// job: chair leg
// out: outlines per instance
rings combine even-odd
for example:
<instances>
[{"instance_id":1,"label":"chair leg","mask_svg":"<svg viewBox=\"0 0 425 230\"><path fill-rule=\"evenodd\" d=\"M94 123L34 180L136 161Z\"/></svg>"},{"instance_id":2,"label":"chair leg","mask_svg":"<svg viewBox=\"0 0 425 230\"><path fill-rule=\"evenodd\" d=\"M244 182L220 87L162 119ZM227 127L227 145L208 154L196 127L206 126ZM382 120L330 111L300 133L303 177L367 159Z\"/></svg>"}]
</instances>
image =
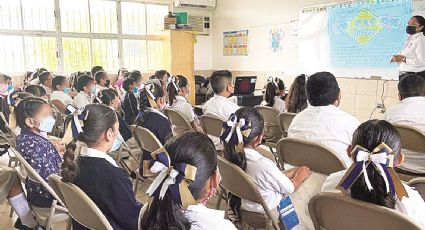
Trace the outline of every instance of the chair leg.
<instances>
[{"instance_id":1,"label":"chair leg","mask_svg":"<svg viewBox=\"0 0 425 230\"><path fill-rule=\"evenodd\" d=\"M135 196L136 196L138 188L139 180L138 176L136 174L136 178L135 181L133 185L133 191Z\"/></svg>"},{"instance_id":2,"label":"chair leg","mask_svg":"<svg viewBox=\"0 0 425 230\"><path fill-rule=\"evenodd\" d=\"M12 205L10 209L9 217L12 217L14 212Z\"/></svg>"},{"instance_id":3,"label":"chair leg","mask_svg":"<svg viewBox=\"0 0 425 230\"><path fill-rule=\"evenodd\" d=\"M57 200L53 200L52 206L51 206L49 215L46 221L46 227L45 225L46 230L50 230L51 228L51 220L54 215L55 211L56 208L55 208L57 204Z\"/></svg>"},{"instance_id":4,"label":"chair leg","mask_svg":"<svg viewBox=\"0 0 425 230\"><path fill-rule=\"evenodd\" d=\"M270 151L273 155L275 159L275 162L277 166L280 170L283 170L283 167L280 163L278 155L277 156L276 152L274 152L272 147L269 147Z\"/></svg>"},{"instance_id":5,"label":"chair leg","mask_svg":"<svg viewBox=\"0 0 425 230\"><path fill-rule=\"evenodd\" d=\"M217 203L216 204L216 209L219 210L221 205L222 195L223 197L223 190L219 190L221 191L218 193Z\"/></svg>"}]
</instances>

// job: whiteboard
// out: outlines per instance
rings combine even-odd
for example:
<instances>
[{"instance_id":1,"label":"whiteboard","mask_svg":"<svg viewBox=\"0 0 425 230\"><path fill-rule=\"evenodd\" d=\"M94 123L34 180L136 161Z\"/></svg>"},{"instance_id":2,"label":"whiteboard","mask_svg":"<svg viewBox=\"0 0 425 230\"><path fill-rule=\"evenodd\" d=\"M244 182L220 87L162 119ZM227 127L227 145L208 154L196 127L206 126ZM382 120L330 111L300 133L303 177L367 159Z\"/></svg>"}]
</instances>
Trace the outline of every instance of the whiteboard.
<instances>
[{"instance_id":1,"label":"whiteboard","mask_svg":"<svg viewBox=\"0 0 425 230\"><path fill-rule=\"evenodd\" d=\"M373 76L378 76L383 79L394 80L398 80L398 72L396 64L391 68L337 68L331 67L330 60L330 52L328 30L328 12L319 7L318 10L312 10L300 13L299 22L299 27L298 40L299 44L298 53L298 67L299 71L308 74L312 74L319 71L328 71L333 73L336 77L359 78L369 78ZM413 0L413 10L412 15L420 15L425 16L425 0Z\"/></svg>"}]
</instances>

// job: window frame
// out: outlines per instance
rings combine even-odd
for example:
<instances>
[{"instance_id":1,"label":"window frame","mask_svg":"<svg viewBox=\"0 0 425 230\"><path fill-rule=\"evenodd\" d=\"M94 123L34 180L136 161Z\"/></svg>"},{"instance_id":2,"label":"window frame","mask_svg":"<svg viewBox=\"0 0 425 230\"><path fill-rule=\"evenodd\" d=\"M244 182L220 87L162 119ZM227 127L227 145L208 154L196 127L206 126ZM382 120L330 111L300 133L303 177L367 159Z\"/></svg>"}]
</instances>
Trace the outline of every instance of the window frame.
<instances>
[{"instance_id":1,"label":"window frame","mask_svg":"<svg viewBox=\"0 0 425 230\"><path fill-rule=\"evenodd\" d=\"M150 4L163 5L168 7L168 12L172 7L172 2L165 0L102 0L105 1L111 1L116 3L117 29L117 33L95 33L91 32L87 33L71 32L63 32L61 26L60 0L54 0L54 5L55 31L35 30L20 30L0 29L0 35L13 36L21 36L22 38L23 56L25 56L25 37L54 37L56 40L56 48L57 70L53 71L56 74L62 74L66 75L70 74L69 70L65 70L63 43L62 38L87 38L90 40L89 47L89 55L91 55L93 46L93 40L96 39L118 40L118 64L120 68L124 67L123 48L123 40L137 40L146 42L146 44L150 41L163 41L168 37L165 35L142 35L122 34L122 27L121 2L129 2L145 4ZM11 75L24 73L26 71L32 71L28 66L25 57L22 63L24 70L21 72L18 71L14 72L4 72ZM147 69L142 69L139 71L148 73L154 71L149 69L149 61L148 48L146 48L146 54L147 56L145 65ZM24 18L22 10L22 1L19 0L20 8L21 10L20 17L22 28L24 25ZM87 0L89 11L89 26L91 27L90 0ZM89 57L89 66L93 66L93 58ZM145 13L147 16L147 7L145 7ZM145 22L147 28L147 19ZM107 70L115 72L116 70ZM79 70L71 70L75 72Z\"/></svg>"}]
</instances>

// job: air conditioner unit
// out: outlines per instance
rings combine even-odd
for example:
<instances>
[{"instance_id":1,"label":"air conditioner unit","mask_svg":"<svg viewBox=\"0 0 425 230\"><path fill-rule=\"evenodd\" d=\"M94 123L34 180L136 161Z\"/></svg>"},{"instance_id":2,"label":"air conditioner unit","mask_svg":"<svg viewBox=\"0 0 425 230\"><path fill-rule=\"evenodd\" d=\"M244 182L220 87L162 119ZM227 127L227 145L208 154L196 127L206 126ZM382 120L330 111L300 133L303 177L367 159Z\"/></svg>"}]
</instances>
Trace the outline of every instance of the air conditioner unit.
<instances>
[{"instance_id":1,"label":"air conditioner unit","mask_svg":"<svg viewBox=\"0 0 425 230\"><path fill-rule=\"evenodd\" d=\"M174 7L181 8L188 8L201 9L212 10L215 8L216 4L216 0L175 0L174 3Z\"/></svg>"}]
</instances>

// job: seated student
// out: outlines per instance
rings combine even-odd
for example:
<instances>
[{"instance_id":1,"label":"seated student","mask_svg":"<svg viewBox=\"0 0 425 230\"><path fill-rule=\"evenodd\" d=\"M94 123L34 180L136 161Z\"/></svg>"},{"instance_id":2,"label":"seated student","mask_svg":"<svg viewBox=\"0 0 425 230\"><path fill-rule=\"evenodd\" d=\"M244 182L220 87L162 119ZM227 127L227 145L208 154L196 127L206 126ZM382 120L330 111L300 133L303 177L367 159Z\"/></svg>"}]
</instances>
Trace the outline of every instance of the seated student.
<instances>
[{"instance_id":1,"label":"seated student","mask_svg":"<svg viewBox=\"0 0 425 230\"><path fill-rule=\"evenodd\" d=\"M9 76L4 74L0 74L0 96L4 98L4 97L8 97L6 96L10 94L10 93L14 91L13 85L12 82L12 78Z\"/></svg>"},{"instance_id":2,"label":"seated student","mask_svg":"<svg viewBox=\"0 0 425 230\"><path fill-rule=\"evenodd\" d=\"M234 92L234 86L232 82L232 76L231 71L223 70L213 72L210 78L210 83L214 91L215 95L204 104L203 109L203 114L207 114L215 116L225 121L229 118L232 113L239 109L239 106L232 102L228 99Z\"/></svg>"},{"instance_id":3,"label":"seated student","mask_svg":"<svg viewBox=\"0 0 425 230\"><path fill-rule=\"evenodd\" d=\"M125 77L128 72L129 71L125 68L120 68L117 75L117 79L115 83L114 82L114 87L117 92L121 97L123 93L122 85Z\"/></svg>"},{"instance_id":4,"label":"seated student","mask_svg":"<svg viewBox=\"0 0 425 230\"><path fill-rule=\"evenodd\" d=\"M143 207L140 213L139 222L139 229L182 229L186 230L193 229L224 229L229 230L236 229L234 225L228 220L224 220L224 211L206 208L205 204L216 193L220 180L220 176L217 165L217 153L211 140L205 134L192 132L174 139L167 143L165 147L154 153L155 159L149 161L154 164L164 166L159 170L154 167L145 170L144 174L149 175L172 168L178 173L177 178L183 178L172 181L175 183L169 183L170 177L160 179L167 181L157 185L151 185L148 190L150 195L153 199L150 204ZM170 185L165 189L165 184Z\"/></svg>"},{"instance_id":5,"label":"seated student","mask_svg":"<svg viewBox=\"0 0 425 230\"><path fill-rule=\"evenodd\" d=\"M38 78L40 73L47 71L49 71L45 68L41 67L42 68L37 68L33 73L31 77L31 79L29 79L29 85L39 85L40 83L39 78Z\"/></svg>"},{"instance_id":6,"label":"seated student","mask_svg":"<svg viewBox=\"0 0 425 230\"><path fill-rule=\"evenodd\" d=\"M85 74L84 75L80 75L77 80L77 83L76 88L79 93L78 94L74 99L73 104L73 106L80 109L84 109L87 105L92 103L92 93L94 86L95 88L94 80L93 78Z\"/></svg>"},{"instance_id":7,"label":"seated student","mask_svg":"<svg viewBox=\"0 0 425 230\"><path fill-rule=\"evenodd\" d=\"M50 96L52 92L52 82L53 76L50 72L46 71L42 72L39 75L40 86L42 86L46 92L46 94Z\"/></svg>"},{"instance_id":8,"label":"seated student","mask_svg":"<svg viewBox=\"0 0 425 230\"><path fill-rule=\"evenodd\" d=\"M160 80L161 84L161 85L163 88L164 92L166 92L166 88L168 80L170 77L170 73L169 73L165 70L159 70L155 72L155 79L156 79Z\"/></svg>"},{"instance_id":9,"label":"seated student","mask_svg":"<svg viewBox=\"0 0 425 230\"><path fill-rule=\"evenodd\" d=\"M285 101L287 112L294 113L298 113L308 107L307 96L305 86L306 80L306 76L303 74L296 77L289 90L288 95Z\"/></svg>"},{"instance_id":10,"label":"seated student","mask_svg":"<svg viewBox=\"0 0 425 230\"><path fill-rule=\"evenodd\" d=\"M50 97L50 99L52 103L59 113L65 114L66 110L67 105L72 105L73 101L72 97L68 94L71 92L71 88L69 86L69 82L66 77L62 76L55 76L52 81L52 85L53 91Z\"/></svg>"},{"instance_id":11,"label":"seated student","mask_svg":"<svg viewBox=\"0 0 425 230\"><path fill-rule=\"evenodd\" d=\"M346 167L350 165L351 161L345 153L346 148L350 145L352 139L352 135L360 122L353 116L343 111L338 108L341 98L341 93L335 77L330 72L320 72L310 76L306 84L306 88L308 100L311 106L305 109L294 118L288 130L288 137L297 138L322 144L329 147L337 153L346 164Z\"/></svg>"},{"instance_id":12,"label":"seated student","mask_svg":"<svg viewBox=\"0 0 425 230\"><path fill-rule=\"evenodd\" d=\"M384 119L394 124L402 124L415 127L421 130L425 133L425 79L418 75L407 75L399 81L398 86L400 102L387 110ZM403 164L398 167L401 169L410 172L421 174L425 174L425 155L421 152L416 152L408 150L404 150L405 160Z\"/></svg>"},{"instance_id":13,"label":"seated student","mask_svg":"<svg viewBox=\"0 0 425 230\"><path fill-rule=\"evenodd\" d=\"M26 71L24 75L24 79L23 84L21 88L21 90L26 88L26 87L30 85L30 82L32 79L33 72L31 71Z\"/></svg>"},{"instance_id":14,"label":"seated student","mask_svg":"<svg viewBox=\"0 0 425 230\"><path fill-rule=\"evenodd\" d=\"M78 138L69 144L64 155L64 161L61 167L61 174L63 182L69 182L73 183L81 189L99 208L114 229L137 229L137 225L138 215L142 206L135 198L132 188L132 184L126 172L116 164L112 157L107 154L107 152L114 151L120 146L119 135L119 126L116 114L112 109L104 105L96 104L92 104L85 107L83 114L87 115L82 127L82 131L78 136ZM76 143L78 139L83 145L76 161ZM73 229L86 229L86 228L73 221Z\"/></svg>"},{"instance_id":15,"label":"seated student","mask_svg":"<svg viewBox=\"0 0 425 230\"><path fill-rule=\"evenodd\" d=\"M21 127L19 127L16 123L16 108L22 99L34 96L36 96L26 92L15 92L11 94L10 101L10 105L8 102L7 107L7 117L5 112L5 114L4 114L7 119L9 127L12 131L15 136L18 136L21 132ZM37 85L36 85L32 85L30 86L41 87Z\"/></svg>"},{"instance_id":16,"label":"seated student","mask_svg":"<svg viewBox=\"0 0 425 230\"><path fill-rule=\"evenodd\" d=\"M93 78L95 78L95 74L100 71L104 71L104 70L102 66L93 66L91 69L90 73Z\"/></svg>"},{"instance_id":17,"label":"seated student","mask_svg":"<svg viewBox=\"0 0 425 230\"><path fill-rule=\"evenodd\" d=\"M24 91L33 95L33 96L42 98L47 101L50 98L48 98L46 90L42 86L38 85L31 85L27 87L26 87Z\"/></svg>"},{"instance_id":18,"label":"seated student","mask_svg":"<svg viewBox=\"0 0 425 230\"><path fill-rule=\"evenodd\" d=\"M128 78L134 79L135 83L139 89L142 84L142 76L140 72L141 71L135 70L134 70L130 72L129 71Z\"/></svg>"},{"instance_id":19,"label":"seated student","mask_svg":"<svg viewBox=\"0 0 425 230\"><path fill-rule=\"evenodd\" d=\"M192 105L188 102L187 97L190 93L190 87L186 78L180 74L176 76L170 77L167 86L168 97L168 101L170 108L177 111L181 113L186 121L192 126L193 130L197 131L201 131L197 117L194 112ZM189 130L175 130L178 134Z\"/></svg>"},{"instance_id":20,"label":"seated student","mask_svg":"<svg viewBox=\"0 0 425 230\"><path fill-rule=\"evenodd\" d=\"M122 108L124 112L124 119L127 124L130 125L134 124L136 118L139 112L138 107L138 103L137 99L135 95L139 90L138 86L136 86L136 81L132 78L128 78L124 79L123 84L123 89L124 89L126 93L123 99Z\"/></svg>"},{"instance_id":21,"label":"seated student","mask_svg":"<svg viewBox=\"0 0 425 230\"><path fill-rule=\"evenodd\" d=\"M310 170L306 167L295 168L284 174L279 169L274 162L260 154L255 149L262 141L264 126L264 121L261 114L251 107L245 107L238 110L230 116L229 120L223 124L223 130L221 138L224 146L223 155L229 161L235 164L247 173L258 188L267 205L270 210L274 210L277 218L277 207L285 195L293 193L310 174ZM242 210L259 213L265 213L261 205L247 200L242 199L232 194L230 200L230 205L233 211L240 217ZM238 125L239 129L235 129Z\"/></svg>"},{"instance_id":22,"label":"seated student","mask_svg":"<svg viewBox=\"0 0 425 230\"><path fill-rule=\"evenodd\" d=\"M322 192L336 192L340 189L355 199L394 209L407 215L425 228L425 203L419 193L400 181L394 171L393 167L398 167L403 161L404 157L401 151L401 141L400 136L396 129L389 123L383 120L370 120L360 125L354 133L351 145L347 149L347 154L352 160L352 168L331 174L326 180L322 187ZM364 164L366 165L366 171L361 170ZM352 179L342 180L347 176ZM385 185L389 183L389 190ZM382 163L382 156L385 163ZM392 163L392 165L387 164Z\"/></svg>"},{"instance_id":23,"label":"seated student","mask_svg":"<svg viewBox=\"0 0 425 230\"><path fill-rule=\"evenodd\" d=\"M0 165L0 203L3 203L4 200L7 199L10 205L17 214L19 219L16 222L14 227L17 229L32 229L38 227L30 208L24 192L21 185L21 182L15 169L6 166Z\"/></svg>"},{"instance_id":24,"label":"seated student","mask_svg":"<svg viewBox=\"0 0 425 230\"><path fill-rule=\"evenodd\" d=\"M28 97L20 101L16 109L15 113L17 125L22 129L21 133L16 139L16 143L17 149L25 159L40 175L47 183L47 177L60 171L60 164L62 163L62 159L54 145L47 139L47 133L51 132L55 123L55 120L52 115L52 110L49 104L41 98ZM42 207L50 207L54 198L51 195L41 184L33 182L32 180L28 178L25 183L29 203L35 206Z\"/></svg>"},{"instance_id":25,"label":"seated student","mask_svg":"<svg viewBox=\"0 0 425 230\"><path fill-rule=\"evenodd\" d=\"M119 111L121 106L121 102L119 98L118 94L115 90L111 89L107 89L100 91L96 99L98 102L108 106L115 111L119 122L119 129L120 133L124 140L125 141L129 140L132 136L132 134L128 126L122 117L122 116Z\"/></svg>"},{"instance_id":26,"label":"seated student","mask_svg":"<svg viewBox=\"0 0 425 230\"><path fill-rule=\"evenodd\" d=\"M106 72L102 71L99 71L95 73L94 78L96 82L95 91L95 95L96 95L102 90L109 88L111 82L109 76Z\"/></svg>"},{"instance_id":27,"label":"seated student","mask_svg":"<svg viewBox=\"0 0 425 230\"><path fill-rule=\"evenodd\" d=\"M285 87L284 83L281 79L274 77L269 77L268 81L266 85L266 89L264 97L264 101L260 105L272 107L273 108L280 112L285 112L285 103L283 99L282 101L282 98L285 94Z\"/></svg>"}]
</instances>

